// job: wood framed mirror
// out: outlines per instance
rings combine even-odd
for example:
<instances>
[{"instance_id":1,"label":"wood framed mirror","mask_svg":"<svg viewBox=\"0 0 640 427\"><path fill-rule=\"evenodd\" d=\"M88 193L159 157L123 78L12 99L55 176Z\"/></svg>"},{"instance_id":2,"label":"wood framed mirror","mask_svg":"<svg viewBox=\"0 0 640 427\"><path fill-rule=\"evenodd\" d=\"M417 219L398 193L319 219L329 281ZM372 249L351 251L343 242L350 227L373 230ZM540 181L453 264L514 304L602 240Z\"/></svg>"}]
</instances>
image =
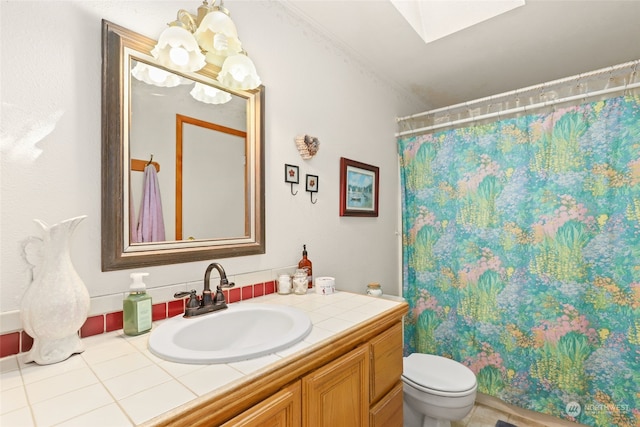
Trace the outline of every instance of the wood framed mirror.
<instances>
[{"instance_id":1,"label":"wood framed mirror","mask_svg":"<svg viewBox=\"0 0 640 427\"><path fill-rule=\"evenodd\" d=\"M158 66L151 54L155 41L103 19L102 29L102 270L106 271L259 254L265 253L264 138L264 86L250 91L236 91L220 86L216 79L219 70L211 64L196 73L178 73ZM145 168L150 164L155 170L154 177L162 209L154 211L162 218L164 238L141 236L141 205L145 195ZM177 83L172 86L157 85L139 78L136 72L141 66L163 73L168 73ZM198 85L210 91L222 91L226 102L213 104L196 99L192 91Z\"/></svg>"}]
</instances>

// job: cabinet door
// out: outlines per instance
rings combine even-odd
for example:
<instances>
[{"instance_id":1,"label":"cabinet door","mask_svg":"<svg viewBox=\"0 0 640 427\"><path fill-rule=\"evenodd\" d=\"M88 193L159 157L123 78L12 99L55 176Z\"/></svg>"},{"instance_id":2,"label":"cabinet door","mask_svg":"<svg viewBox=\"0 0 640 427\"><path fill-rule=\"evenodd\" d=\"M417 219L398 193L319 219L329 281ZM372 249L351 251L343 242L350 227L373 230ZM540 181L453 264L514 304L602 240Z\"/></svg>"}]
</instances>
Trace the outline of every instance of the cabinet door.
<instances>
[{"instance_id":1,"label":"cabinet door","mask_svg":"<svg viewBox=\"0 0 640 427\"><path fill-rule=\"evenodd\" d=\"M302 380L303 427L367 427L369 419L369 345L365 344L306 376Z\"/></svg>"},{"instance_id":2,"label":"cabinet door","mask_svg":"<svg viewBox=\"0 0 640 427\"><path fill-rule=\"evenodd\" d=\"M401 323L397 323L386 331L370 341L371 345L371 404L375 403L392 388L393 388L401 377L403 368L403 358L402 351L403 343Z\"/></svg>"},{"instance_id":3,"label":"cabinet door","mask_svg":"<svg viewBox=\"0 0 640 427\"><path fill-rule=\"evenodd\" d=\"M376 404L372 408L370 412L370 427L403 427L403 395L402 382L398 382L395 387Z\"/></svg>"},{"instance_id":4,"label":"cabinet door","mask_svg":"<svg viewBox=\"0 0 640 427\"><path fill-rule=\"evenodd\" d=\"M300 381L297 382L280 391L222 425L221 427L299 427L301 424L301 388Z\"/></svg>"}]
</instances>

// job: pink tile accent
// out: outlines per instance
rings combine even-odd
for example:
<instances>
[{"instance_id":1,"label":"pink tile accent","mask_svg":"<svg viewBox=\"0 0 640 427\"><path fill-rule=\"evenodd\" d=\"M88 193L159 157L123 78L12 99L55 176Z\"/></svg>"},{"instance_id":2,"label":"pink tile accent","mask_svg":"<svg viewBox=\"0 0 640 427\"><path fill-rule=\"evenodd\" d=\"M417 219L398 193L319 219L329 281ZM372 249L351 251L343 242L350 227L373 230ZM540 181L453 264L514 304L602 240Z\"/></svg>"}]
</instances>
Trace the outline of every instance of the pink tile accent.
<instances>
[{"instance_id":1,"label":"pink tile accent","mask_svg":"<svg viewBox=\"0 0 640 427\"><path fill-rule=\"evenodd\" d=\"M105 332L109 332L121 329L123 328L123 311L113 313L109 313L105 315L106 325Z\"/></svg>"},{"instance_id":2,"label":"pink tile accent","mask_svg":"<svg viewBox=\"0 0 640 427\"><path fill-rule=\"evenodd\" d=\"M105 332L105 315L98 315L87 318L84 324L80 330L80 335L82 338L91 336L101 334Z\"/></svg>"},{"instance_id":3,"label":"pink tile accent","mask_svg":"<svg viewBox=\"0 0 640 427\"><path fill-rule=\"evenodd\" d=\"M0 336L0 357L3 357L11 355L18 354L20 349L20 332L14 332Z\"/></svg>"},{"instance_id":4,"label":"pink tile accent","mask_svg":"<svg viewBox=\"0 0 640 427\"><path fill-rule=\"evenodd\" d=\"M228 303L232 303L237 302L241 300L241 292L239 288L233 288L229 290L229 297L227 300Z\"/></svg>"},{"instance_id":5,"label":"pink tile accent","mask_svg":"<svg viewBox=\"0 0 640 427\"><path fill-rule=\"evenodd\" d=\"M254 297L264 296L264 283L259 283L261 284L257 284L253 285L253 291Z\"/></svg>"},{"instance_id":6,"label":"pink tile accent","mask_svg":"<svg viewBox=\"0 0 640 427\"><path fill-rule=\"evenodd\" d=\"M155 321L165 319L167 316L167 304L163 302L164 303L153 304L152 309L152 320Z\"/></svg>"},{"instance_id":7,"label":"pink tile accent","mask_svg":"<svg viewBox=\"0 0 640 427\"><path fill-rule=\"evenodd\" d=\"M253 286L246 286L241 288L241 299L244 300L250 299L253 298Z\"/></svg>"},{"instance_id":8,"label":"pink tile accent","mask_svg":"<svg viewBox=\"0 0 640 427\"><path fill-rule=\"evenodd\" d=\"M29 351L32 347L34 341L32 337L26 333L27 332L22 331L21 336L21 352L25 352Z\"/></svg>"},{"instance_id":9,"label":"pink tile accent","mask_svg":"<svg viewBox=\"0 0 640 427\"><path fill-rule=\"evenodd\" d=\"M265 295L275 293L275 281L265 282Z\"/></svg>"},{"instance_id":10,"label":"pink tile accent","mask_svg":"<svg viewBox=\"0 0 640 427\"><path fill-rule=\"evenodd\" d=\"M179 299L181 300L177 300L168 302L168 317L173 317L184 313L185 307L185 300L183 299Z\"/></svg>"}]
</instances>

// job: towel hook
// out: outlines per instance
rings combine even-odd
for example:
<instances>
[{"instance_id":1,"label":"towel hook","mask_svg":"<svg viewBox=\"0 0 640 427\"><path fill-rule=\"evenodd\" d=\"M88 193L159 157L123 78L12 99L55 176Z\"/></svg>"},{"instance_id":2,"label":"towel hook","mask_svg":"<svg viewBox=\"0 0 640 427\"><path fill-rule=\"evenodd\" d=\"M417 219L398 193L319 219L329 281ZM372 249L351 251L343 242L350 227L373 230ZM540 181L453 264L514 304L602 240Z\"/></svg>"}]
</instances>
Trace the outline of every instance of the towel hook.
<instances>
[{"instance_id":1,"label":"towel hook","mask_svg":"<svg viewBox=\"0 0 640 427\"><path fill-rule=\"evenodd\" d=\"M317 175L313 175L307 174L306 177L306 191L310 193L310 197L312 205L317 203L317 198L314 202L313 197L314 193L318 193L319 182L319 178Z\"/></svg>"},{"instance_id":2,"label":"towel hook","mask_svg":"<svg viewBox=\"0 0 640 427\"><path fill-rule=\"evenodd\" d=\"M148 166L152 164L153 158L153 154L150 155L150 160L148 162L146 166Z\"/></svg>"},{"instance_id":3,"label":"towel hook","mask_svg":"<svg viewBox=\"0 0 640 427\"><path fill-rule=\"evenodd\" d=\"M285 182L291 184L291 195L295 196L298 192L297 189L295 194L293 190L293 185L299 183L299 170L298 166L289 164L285 164Z\"/></svg>"}]
</instances>

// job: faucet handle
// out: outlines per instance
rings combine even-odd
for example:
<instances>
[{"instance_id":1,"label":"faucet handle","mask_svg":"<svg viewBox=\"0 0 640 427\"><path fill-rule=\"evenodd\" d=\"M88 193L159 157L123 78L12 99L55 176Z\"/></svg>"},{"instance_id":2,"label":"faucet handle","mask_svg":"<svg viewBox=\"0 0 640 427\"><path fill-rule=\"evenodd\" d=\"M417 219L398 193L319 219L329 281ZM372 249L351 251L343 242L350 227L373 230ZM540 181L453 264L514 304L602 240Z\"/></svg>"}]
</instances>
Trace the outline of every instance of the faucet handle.
<instances>
[{"instance_id":1,"label":"faucet handle","mask_svg":"<svg viewBox=\"0 0 640 427\"><path fill-rule=\"evenodd\" d=\"M235 283L231 282L231 283L225 278L220 280L219 288L231 288L235 286Z\"/></svg>"},{"instance_id":2,"label":"faucet handle","mask_svg":"<svg viewBox=\"0 0 640 427\"><path fill-rule=\"evenodd\" d=\"M189 300L187 302L187 308L196 308L200 306L197 296L197 292L194 288L190 291L186 291L178 292L174 294L174 298L183 298L187 296L189 296Z\"/></svg>"}]
</instances>

